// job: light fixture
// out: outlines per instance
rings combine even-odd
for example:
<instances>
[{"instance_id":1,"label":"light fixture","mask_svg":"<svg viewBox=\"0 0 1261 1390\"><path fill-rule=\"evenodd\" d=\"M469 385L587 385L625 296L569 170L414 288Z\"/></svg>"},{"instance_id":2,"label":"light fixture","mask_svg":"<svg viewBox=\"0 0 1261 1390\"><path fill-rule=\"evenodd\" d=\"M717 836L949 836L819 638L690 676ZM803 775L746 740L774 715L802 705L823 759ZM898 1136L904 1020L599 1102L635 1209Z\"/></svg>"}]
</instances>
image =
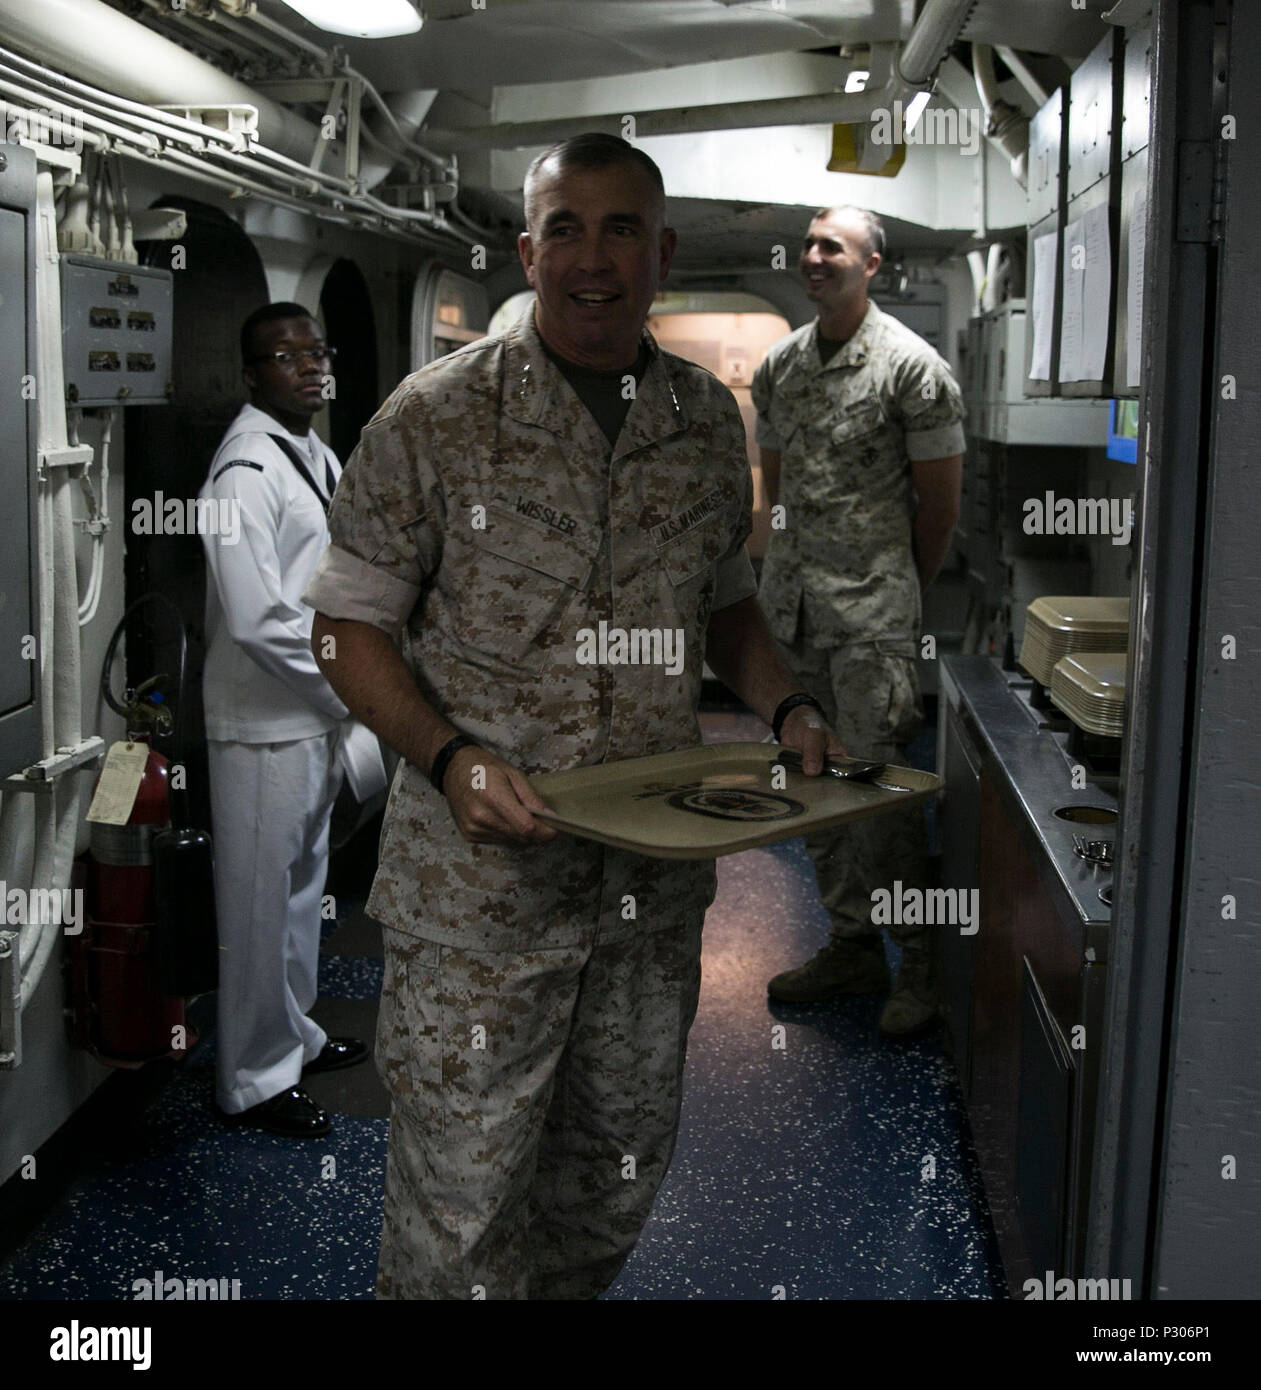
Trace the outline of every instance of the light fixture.
<instances>
[{"instance_id":1,"label":"light fixture","mask_svg":"<svg viewBox=\"0 0 1261 1390\"><path fill-rule=\"evenodd\" d=\"M421 16L409 0L343 0L283 0L287 5L316 27L329 32L363 38L377 38L402 35L419 31L422 25Z\"/></svg>"},{"instance_id":2,"label":"light fixture","mask_svg":"<svg viewBox=\"0 0 1261 1390\"><path fill-rule=\"evenodd\" d=\"M904 116L904 130L908 133L913 130L930 99L931 93L927 91L919 91L906 106Z\"/></svg>"},{"instance_id":3,"label":"light fixture","mask_svg":"<svg viewBox=\"0 0 1261 1390\"><path fill-rule=\"evenodd\" d=\"M847 74L844 89L845 93L853 93L865 90L870 75L869 71L854 69Z\"/></svg>"}]
</instances>

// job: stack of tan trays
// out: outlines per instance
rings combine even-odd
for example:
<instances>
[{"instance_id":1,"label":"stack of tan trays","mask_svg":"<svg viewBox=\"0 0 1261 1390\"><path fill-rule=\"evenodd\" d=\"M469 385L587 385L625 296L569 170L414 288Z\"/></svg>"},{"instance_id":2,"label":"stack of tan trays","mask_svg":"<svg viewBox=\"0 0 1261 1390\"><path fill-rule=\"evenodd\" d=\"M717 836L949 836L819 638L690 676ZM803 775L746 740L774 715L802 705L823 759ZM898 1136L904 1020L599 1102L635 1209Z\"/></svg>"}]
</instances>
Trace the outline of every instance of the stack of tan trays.
<instances>
[{"instance_id":1,"label":"stack of tan trays","mask_svg":"<svg viewBox=\"0 0 1261 1390\"><path fill-rule=\"evenodd\" d=\"M1061 659L1054 668L1050 687L1052 700L1078 727L1089 733L1110 737L1119 737L1123 734L1127 672L1127 657L1125 652L1078 653Z\"/></svg>"},{"instance_id":2,"label":"stack of tan trays","mask_svg":"<svg viewBox=\"0 0 1261 1390\"><path fill-rule=\"evenodd\" d=\"M1127 646L1129 601L1126 597L1047 596L1036 598L1029 606L1018 663L1041 685L1051 687L1054 668L1062 658L1081 652L1098 653L1114 652Z\"/></svg>"},{"instance_id":3,"label":"stack of tan trays","mask_svg":"<svg viewBox=\"0 0 1261 1390\"><path fill-rule=\"evenodd\" d=\"M653 857L672 859L714 858L922 803L942 786L940 778L920 770L853 759L832 759L820 776L809 777L800 771L800 754L772 743L729 743L533 776L530 783L548 806L539 818L570 834Z\"/></svg>"}]
</instances>

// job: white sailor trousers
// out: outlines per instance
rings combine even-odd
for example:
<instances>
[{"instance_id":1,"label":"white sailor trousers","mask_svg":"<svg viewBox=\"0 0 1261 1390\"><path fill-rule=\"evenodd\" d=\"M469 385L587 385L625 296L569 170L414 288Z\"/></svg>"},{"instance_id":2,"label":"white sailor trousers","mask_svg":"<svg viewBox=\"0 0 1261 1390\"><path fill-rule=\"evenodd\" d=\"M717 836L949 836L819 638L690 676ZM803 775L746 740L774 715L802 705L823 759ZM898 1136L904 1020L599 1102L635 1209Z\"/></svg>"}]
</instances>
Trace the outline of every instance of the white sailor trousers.
<instances>
[{"instance_id":1,"label":"white sailor trousers","mask_svg":"<svg viewBox=\"0 0 1261 1390\"><path fill-rule=\"evenodd\" d=\"M326 1032L306 1016L316 999L322 897L327 868L329 820L343 772L334 757L334 734L273 743L208 740L219 947L217 1098L223 1110L236 1114L298 1084L303 1065L317 1056L326 1041Z\"/></svg>"}]
</instances>

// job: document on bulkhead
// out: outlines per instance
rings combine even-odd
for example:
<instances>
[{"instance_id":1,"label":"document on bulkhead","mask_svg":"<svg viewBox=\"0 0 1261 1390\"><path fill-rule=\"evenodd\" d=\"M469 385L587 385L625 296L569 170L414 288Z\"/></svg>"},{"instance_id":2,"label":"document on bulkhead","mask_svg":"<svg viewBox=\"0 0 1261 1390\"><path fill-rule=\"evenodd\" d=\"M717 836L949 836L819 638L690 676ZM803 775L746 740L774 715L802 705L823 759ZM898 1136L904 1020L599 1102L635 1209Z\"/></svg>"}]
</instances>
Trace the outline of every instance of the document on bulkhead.
<instances>
[{"instance_id":1,"label":"document on bulkhead","mask_svg":"<svg viewBox=\"0 0 1261 1390\"><path fill-rule=\"evenodd\" d=\"M1107 205L1099 205L1084 214L1081 220L1082 236L1085 252L1085 265L1082 278L1082 321L1081 380L1096 381L1103 379L1111 328L1110 314L1112 265L1111 256L1109 214Z\"/></svg>"},{"instance_id":2,"label":"document on bulkhead","mask_svg":"<svg viewBox=\"0 0 1261 1390\"><path fill-rule=\"evenodd\" d=\"M1139 387L1142 361L1142 327L1146 234L1147 196L1145 186L1140 183L1135 190L1129 224L1128 257L1126 361L1126 384L1130 387Z\"/></svg>"},{"instance_id":3,"label":"document on bulkhead","mask_svg":"<svg viewBox=\"0 0 1261 1390\"><path fill-rule=\"evenodd\" d=\"M1083 346L1082 318L1083 314L1083 294L1085 277L1082 223L1080 219L1066 225L1063 236L1063 301L1059 367L1059 379L1063 382L1083 380L1082 364Z\"/></svg>"},{"instance_id":4,"label":"document on bulkhead","mask_svg":"<svg viewBox=\"0 0 1261 1390\"><path fill-rule=\"evenodd\" d=\"M1033 338L1029 374L1030 380L1049 380L1051 373L1051 355L1053 323L1055 258L1055 235L1052 231L1034 239L1034 269L1031 301L1032 329Z\"/></svg>"}]
</instances>

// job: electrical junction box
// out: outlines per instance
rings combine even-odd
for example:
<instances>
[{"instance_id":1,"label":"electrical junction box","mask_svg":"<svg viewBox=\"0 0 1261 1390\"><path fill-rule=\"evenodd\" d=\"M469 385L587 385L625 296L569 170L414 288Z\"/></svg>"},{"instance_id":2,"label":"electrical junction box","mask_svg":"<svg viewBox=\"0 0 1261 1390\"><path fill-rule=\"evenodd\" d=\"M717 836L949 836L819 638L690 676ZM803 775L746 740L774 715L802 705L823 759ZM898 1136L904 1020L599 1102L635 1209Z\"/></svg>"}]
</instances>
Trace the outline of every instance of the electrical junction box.
<instances>
[{"instance_id":1,"label":"electrical junction box","mask_svg":"<svg viewBox=\"0 0 1261 1390\"><path fill-rule=\"evenodd\" d=\"M61 257L61 283L63 354L67 403L84 407L165 403L170 397L173 312L173 277L170 271L67 253Z\"/></svg>"}]
</instances>

